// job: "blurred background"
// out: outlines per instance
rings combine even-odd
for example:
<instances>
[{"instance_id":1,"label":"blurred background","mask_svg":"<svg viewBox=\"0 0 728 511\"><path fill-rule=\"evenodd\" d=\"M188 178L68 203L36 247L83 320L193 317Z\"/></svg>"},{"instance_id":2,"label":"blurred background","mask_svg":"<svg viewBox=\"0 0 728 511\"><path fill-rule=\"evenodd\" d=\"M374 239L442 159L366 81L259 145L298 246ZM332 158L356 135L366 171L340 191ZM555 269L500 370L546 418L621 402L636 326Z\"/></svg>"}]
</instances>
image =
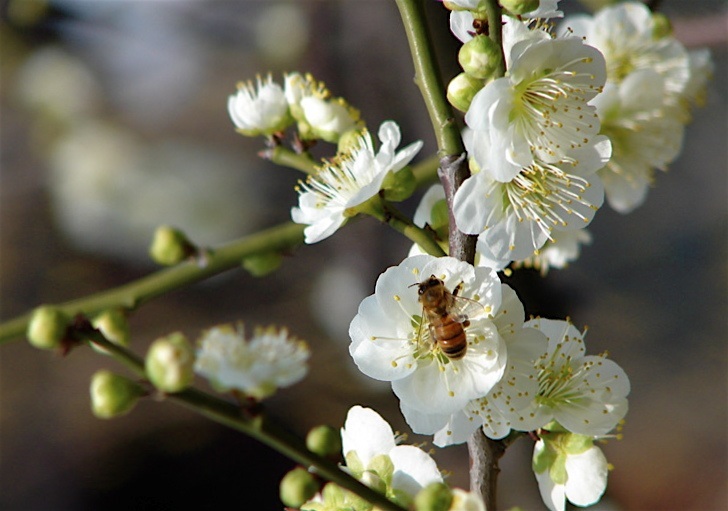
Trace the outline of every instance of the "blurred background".
<instances>
[{"instance_id":1,"label":"blurred background","mask_svg":"<svg viewBox=\"0 0 728 511\"><path fill-rule=\"evenodd\" d=\"M5 321L41 303L61 302L125 283L156 270L145 254L155 226L166 222L182 229L196 242L211 246L288 220L298 174L255 157L263 141L237 136L225 110L236 83L271 71L279 82L284 71L310 72L359 109L370 128L392 118L402 126L403 143L424 139L421 159L437 150L417 87L399 15L393 1L135 1L3 0L0 44L0 316ZM507 279L525 302L527 313L556 318L570 317L579 328L588 325L587 348L593 354L607 350L629 375L633 386L623 439L602 447L613 466L606 495L596 510L728 510L726 257L727 183L727 3L718 0L664 1L661 8L674 22L677 36L690 48L710 46L716 68L704 108L695 111L680 158L658 179L645 204L627 217L603 207L590 227L594 241L567 270L552 270L545 279L526 269ZM182 504L199 510L227 506L262 511L280 509L278 481L294 464L257 443L166 402L144 401L129 415L108 422L95 419L89 409L88 379L99 366L123 372L113 361L81 348L63 359L18 341L0 347L0 509L8 510L178 509ZM319 423L341 426L350 405L374 406L400 432L408 431L388 384L361 377L348 355L348 323L382 271L405 257L409 243L374 220L357 221L320 244L301 248L275 273L260 280L238 270L155 300L132 315L133 349L140 354L157 337L179 329L194 339L205 327L242 320L247 326L281 324L312 345L311 373L305 381L267 401L268 410L300 435ZM500 507L543 508L530 468L531 440L517 442L502 460ZM457 42L448 31L448 12L433 0L427 7L446 80L457 74ZM467 453L463 446L436 451L436 458L454 485L467 486ZM562 10L578 12L579 3L563 0ZM416 196L402 206L411 213L417 204ZM428 440L411 434L412 443Z\"/></svg>"}]
</instances>

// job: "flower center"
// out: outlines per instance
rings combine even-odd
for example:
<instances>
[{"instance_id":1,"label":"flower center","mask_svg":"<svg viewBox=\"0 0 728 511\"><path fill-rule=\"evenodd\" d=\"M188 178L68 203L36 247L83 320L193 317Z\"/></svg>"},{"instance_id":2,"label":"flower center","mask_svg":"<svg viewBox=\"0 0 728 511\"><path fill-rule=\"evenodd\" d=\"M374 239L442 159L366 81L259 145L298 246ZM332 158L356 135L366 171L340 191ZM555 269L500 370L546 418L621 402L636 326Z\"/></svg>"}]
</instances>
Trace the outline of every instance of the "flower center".
<instances>
[{"instance_id":1,"label":"flower center","mask_svg":"<svg viewBox=\"0 0 728 511\"><path fill-rule=\"evenodd\" d=\"M587 102L603 88L594 84L595 78L593 74L574 71L573 67L579 64L589 64L592 58L584 57L566 63L555 69L547 69L531 80L524 80L516 88L512 118L518 131L525 136L537 154L553 157L562 154L563 150L576 149L589 142L589 136L598 130L598 118L592 107L587 106Z\"/></svg>"},{"instance_id":2,"label":"flower center","mask_svg":"<svg viewBox=\"0 0 728 511\"><path fill-rule=\"evenodd\" d=\"M535 222L542 231L553 241L550 234L552 228L558 225L566 227L568 223L565 215L575 215L586 222L587 218L573 207L576 203L590 208L597 209L582 196L591 184L584 178L567 173L555 165L537 162L532 165L523 169L514 179L507 183L495 183L502 188L504 209L507 214L510 209L520 222L525 221Z\"/></svg>"}]
</instances>

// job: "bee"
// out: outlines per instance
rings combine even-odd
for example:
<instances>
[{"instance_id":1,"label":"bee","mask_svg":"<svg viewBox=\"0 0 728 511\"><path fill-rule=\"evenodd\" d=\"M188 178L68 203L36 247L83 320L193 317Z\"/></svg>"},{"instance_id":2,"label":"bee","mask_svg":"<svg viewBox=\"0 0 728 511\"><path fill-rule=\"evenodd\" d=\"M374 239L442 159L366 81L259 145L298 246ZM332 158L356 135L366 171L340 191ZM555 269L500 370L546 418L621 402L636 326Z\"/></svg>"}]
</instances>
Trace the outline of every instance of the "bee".
<instances>
[{"instance_id":1,"label":"bee","mask_svg":"<svg viewBox=\"0 0 728 511\"><path fill-rule=\"evenodd\" d=\"M465 329L469 324L469 317L484 310L483 306L474 300L458 296L463 284L461 283L450 293L442 280L432 275L428 279L420 283L415 284L418 288L419 301L422 305L422 319L427 321L430 336L448 358L454 360L462 359L466 353L468 347Z\"/></svg>"}]
</instances>

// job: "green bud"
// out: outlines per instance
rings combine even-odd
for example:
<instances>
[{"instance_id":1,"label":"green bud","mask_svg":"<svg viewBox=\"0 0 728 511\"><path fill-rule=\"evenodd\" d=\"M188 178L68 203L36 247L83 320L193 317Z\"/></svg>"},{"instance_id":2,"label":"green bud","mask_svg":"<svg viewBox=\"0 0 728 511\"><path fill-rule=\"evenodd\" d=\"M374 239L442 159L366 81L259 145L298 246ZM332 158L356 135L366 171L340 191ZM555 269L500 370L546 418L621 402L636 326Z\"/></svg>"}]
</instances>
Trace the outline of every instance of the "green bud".
<instances>
[{"instance_id":1,"label":"green bud","mask_svg":"<svg viewBox=\"0 0 728 511\"><path fill-rule=\"evenodd\" d=\"M167 266L178 264L196 253L196 248L187 238L183 232L169 226L159 226L155 232L149 252L152 259L159 264Z\"/></svg>"},{"instance_id":2,"label":"green bud","mask_svg":"<svg viewBox=\"0 0 728 511\"><path fill-rule=\"evenodd\" d=\"M384 198L389 201L398 202L402 201L410 197L416 189L417 185L416 179L412 171L408 166L394 173L389 173L385 178L382 185L384 192Z\"/></svg>"},{"instance_id":3,"label":"green bud","mask_svg":"<svg viewBox=\"0 0 728 511\"><path fill-rule=\"evenodd\" d=\"M431 211L430 218L431 219L430 226L437 231L444 227L446 233L449 226L449 213L446 200L443 199L435 203Z\"/></svg>"},{"instance_id":4,"label":"green bud","mask_svg":"<svg viewBox=\"0 0 728 511\"><path fill-rule=\"evenodd\" d=\"M145 369L147 376L154 386L164 392L172 393L182 391L191 384L194 376L194 351L186 338L181 332L176 332L156 340L150 346L145 359Z\"/></svg>"},{"instance_id":5,"label":"green bud","mask_svg":"<svg viewBox=\"0 0 728 511\"><path fill-rule=\"evenodd\" d=\"M242 265L253 277L262 277L271 273L278 269L282 263L284 257L278 252L267 252L265 253L255 254L248 256L243 259Z\"/></svg>"},{"instance_id":6,"label":"green bud","mask_svg":"<svg viewBox=\"0 0 728 511\"><path fill-rule=\"evenodd\" d=\"M125 347L129 345L130 331L128 321L125 313L123 309L116 308L112 309L108 309L95 317L91 324L102 333L106 339L115 344Z\"/></svg>"},{"instance_id":7,"label":"green bud","mask_svg":"<svg viewBox=\"0 0 728 511\"><path fill-rule=\"evenodd\" d=\"M318 490L319 485L313 475L303 468L297 467L286 474L283 478L280 484L280 498L284 505L293 508L299 508L309 500L314 497Z\"/></svg>"},{"instance_id":8,"label":"green bud","mask_svg":"<svg viewBox=\"0 0 728 511\"><path fill-rule=\"evenodd\" d=\"M65 337L69 322L69 318L64 312L57 308L52 306L39 306L32 314L26 334L30 344L37 348L51 350L58 348Z\"/></svg>"},{"instance_id":9,"label":"green bud","mask_svg":"<svg viewBox=\"0 0 728 511\"><path fill-rule=\"evenodd\" d=\"M663 14L658 12L659 13L652 13L653 24L652 38L655 40L659 40L672 35L673 31L672 25L668 17Z\"/></svg>"},{"instance_id":10,"label":"green bud","mask_svg":"<svg viewBox=\"0 0 728 511\"><path fill-rule=\"evenodd\" d=\"M484 85L484 81L475 78L463 72L453 78L449 83L447 89L447 98L451 105L460 111L467 112L474 96Z\"/></svg>"},{"instance_id":11,"label":"green bud","mask_svg":"<svg viewBox=\"0 0 728 511\"><path fill-rule=\"evenodd\" d=\"M513 14L518 15L530 12L536 10L539 6L539 0L500 0L501 6L508 11Z\"/></svg>"},{"instance_id":12,"label":"green bud","mask_svg":"<svg viewBox=\"0 0 728 511\"><path fill-rule=\"evenodd\" d=\"M482 35L477 35L462 45L458 55L458 60L465 73L474 78L485 80L491 78L501 58L501 49L488 36Z\"/></svg>"},{"instance_id":13,"label":"green bud","mask_svg":"<svg viewBox=\"0 0 728 511\"><path fill-rule=\"evenodd\" d=\"M126 378L106 370L99 370L92 377L90 388L92 411L97 418L108 419L122 415L130 411L136 404L139 398L144 392L142 387Z\"/></svg>"},{"instance_id":14,"label":"green bud","mask_svg":"<svg viewBox=\"0 0 728 511\"><path fill-rule=\"evenodd\" d=\"M450 508L453 498L452 492L446 484L440 482L436 482L428 485L415 495L414 505L416 511L446 511Z\"/></svg>"},{"instance_id":15,"label":"green bud","mask_svg":"<svg viewBox=\"0 0 728 511\"><path fill-rule=\"evenodd\" d=\"M337 429L327 425L321 425L311 429L308 433L306 439L306 445L309 450L321 456L333 456L339 454L342 448L341 435Z\"/></svg>"}]
</instances>

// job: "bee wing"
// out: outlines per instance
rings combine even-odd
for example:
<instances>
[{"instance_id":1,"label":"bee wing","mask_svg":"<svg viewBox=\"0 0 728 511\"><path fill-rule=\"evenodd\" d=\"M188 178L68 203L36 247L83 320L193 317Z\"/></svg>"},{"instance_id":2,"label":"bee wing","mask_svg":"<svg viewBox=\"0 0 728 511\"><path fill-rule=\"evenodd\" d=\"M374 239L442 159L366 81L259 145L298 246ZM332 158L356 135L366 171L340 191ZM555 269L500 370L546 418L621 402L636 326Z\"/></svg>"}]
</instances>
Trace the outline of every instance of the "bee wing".
<instances>
[{"instance_id":1,"label":"bee wing","mask_svg":"<svg viewBox=\"0 0 728 511\"><path fill-rule=\"evenodd\" d=\"M450 301L450 312L453 318L454 318L461 323L485 313L486 309L484 305L475 300L464 297L451 294L449 297Z\"/></svg>"}]
</instances>

